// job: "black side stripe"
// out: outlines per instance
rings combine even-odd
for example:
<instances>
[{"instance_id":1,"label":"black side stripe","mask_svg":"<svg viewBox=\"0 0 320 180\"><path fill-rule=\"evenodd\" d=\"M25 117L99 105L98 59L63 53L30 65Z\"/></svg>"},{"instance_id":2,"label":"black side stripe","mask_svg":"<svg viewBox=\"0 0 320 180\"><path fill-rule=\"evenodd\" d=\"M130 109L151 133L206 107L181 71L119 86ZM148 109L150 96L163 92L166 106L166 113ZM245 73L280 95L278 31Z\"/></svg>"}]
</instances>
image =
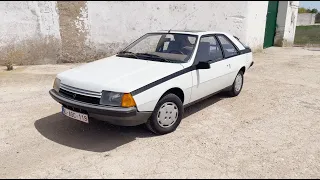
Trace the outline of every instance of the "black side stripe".
<instances>
[{"instance_id":1,"label":"black side stripe","mask_svg":"<svg viewBox=\"0 0 320 180\"><path fill-rule=\"evenodd\" d=\"M132 96L134 96L153 87L158 85L169 80L184 74L194 70L196 69L196 66L191 66L186 68L169 75L158 80L144 86L131 92Z\"/></svg>"},{"instance_id":2,"label":"black side stripe","mask_svg":"<svg viewBox=\"0 0 320 180\"><path fill-rule=\"evenodd\" d=\"M194 70L196 70L196 65L191 65L191 66L176 72L160 79L146 85L131 92L132 96L134 96L143 92L160 84L174 78L184 74L190 72ZM240 55L251 52L251 49L249 48L247 48L243 50L239 50L240 54ZM213 61L209 63L211 64L218 61ZM222 60L224 60L223 58Z\"/></svg>"},{"instance_id":3,"label":"black side stripe","mask_svg":"<svg viewBox=\"0 0 320 180\"><path fill-rule=\"evenodd\" d=\"M239 53L242 54L250 53L251 51L252 50L248 47L244 47L246 48L243 50L239 50Z\"/></svg>"}]
</instances>

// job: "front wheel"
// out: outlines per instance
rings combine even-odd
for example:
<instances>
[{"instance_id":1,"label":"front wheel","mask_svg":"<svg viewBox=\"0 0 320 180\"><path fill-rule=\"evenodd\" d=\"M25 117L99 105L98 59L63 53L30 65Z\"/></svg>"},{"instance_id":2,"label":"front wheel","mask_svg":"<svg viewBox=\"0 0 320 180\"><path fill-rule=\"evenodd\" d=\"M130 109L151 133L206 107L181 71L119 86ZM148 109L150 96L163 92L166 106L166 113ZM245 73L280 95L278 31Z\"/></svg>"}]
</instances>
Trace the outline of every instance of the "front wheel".
<instances>
[{"instance_id":1,"label":"front wheel","mask_svg":"<svg viewBox=\"0 0 320 180\"><path fill-rule=\"evenodd\" d=\"M239 71L235 79L231 89L229 92L229 95L233 97L238 96L238 95L241 91L243 86L243 78L244 80L243 72L241 71Z\"/></svg>"},{"instance_id":2,"label":"front wheel","mask_svg":"<svg viewBox=\"0 0 320 180\"><path fill-rule=\"evenodd\" d=\"M157 134L161 135L174 132L179 125L182 119L183 113L183 106L182 102L180 98L174 94L168 94L161 98L160 100L157 104L151 116L146 124L147 128L154 133Z\"/></svg>"}]
</instances>

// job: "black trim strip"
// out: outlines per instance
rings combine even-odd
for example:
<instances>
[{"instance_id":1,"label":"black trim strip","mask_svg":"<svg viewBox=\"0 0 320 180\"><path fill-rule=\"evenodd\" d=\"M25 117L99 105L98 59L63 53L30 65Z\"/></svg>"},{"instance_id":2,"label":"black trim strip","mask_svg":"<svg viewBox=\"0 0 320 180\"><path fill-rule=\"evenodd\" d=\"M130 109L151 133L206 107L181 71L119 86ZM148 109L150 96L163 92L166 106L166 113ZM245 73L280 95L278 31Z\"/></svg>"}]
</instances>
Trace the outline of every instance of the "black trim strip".
<instances>
[{"instance_id":1,"label":"black trim strip","mask_svg":"<svg viewBox=\"0 0 320 180\"><path fill-rule=\"evenodd\" d=\"M243 50L238 51L241 53L239 54L244 54L252 52L250 51L252 50L248 47L247 47Z\"/></svg>"},{"instance_id":2,"label":"black trim strip","mask_svg":"<svg viewBox=\"0 0 320 180\"><path fill-rule=\"evenodd\" d=\"M222 53L223 58L222 59L222 60L225 59L225 53L221 43L219 39L215 33L214 35L213 35L219 45L220 49ZM238 52L237 53L238 55Z\"/></svg>"},{"instance_id":3,"label":"black trim strip","mask_svg":"<svg viewBox=\"0 0 320 180\"><path fill-rule=\"evenodd\" d=\"M132 96L134 96L153 87L158 85L169 80L184 74L192 71L196 69L196 66L192 65L192 66L186 68L169 75L156 81L155 81L144 86L131 92Z\"/></svg>"},{"instance_id":4,"label":"black trim strip","mask_svg":"<svg viewBox=\"0 0 320 180\"><path fill-rule=\"evenodd\" d=\"M210 97L215 95L221 92L230 90L232 88L232 84L231 86L229 86L223 89L213 93L201 98L194 101L185 105L184 104L184 108L186 108L195 104L199 102L209 98Z\"/></svg>"}]
</instances>

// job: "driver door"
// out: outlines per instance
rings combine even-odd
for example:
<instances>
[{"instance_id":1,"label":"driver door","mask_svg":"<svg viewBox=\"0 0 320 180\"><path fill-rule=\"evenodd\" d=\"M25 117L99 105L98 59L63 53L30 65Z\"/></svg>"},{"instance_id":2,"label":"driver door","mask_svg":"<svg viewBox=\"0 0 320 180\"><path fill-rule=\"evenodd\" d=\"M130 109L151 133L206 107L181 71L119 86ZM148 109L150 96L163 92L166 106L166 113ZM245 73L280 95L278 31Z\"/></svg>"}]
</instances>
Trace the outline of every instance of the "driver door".
<instances>
[{"instance_id":1,"label":"driver door","mask_svg":"<svg viewBox=\"0 0 320 180\"><path fill-rule=\"evenodd\" d=\"M206 35L201 37L195 60L196 63L201 61L203 62L207 62L211 65L209 69L199 69L192 71L193 83L191 98L190 102L192 102L207 96L216 92L226 87L227 85L226 81L225 76L228 72L228 64L223 59L223 54L219 43L214 35Z\"/></svg>"}]
</instances>

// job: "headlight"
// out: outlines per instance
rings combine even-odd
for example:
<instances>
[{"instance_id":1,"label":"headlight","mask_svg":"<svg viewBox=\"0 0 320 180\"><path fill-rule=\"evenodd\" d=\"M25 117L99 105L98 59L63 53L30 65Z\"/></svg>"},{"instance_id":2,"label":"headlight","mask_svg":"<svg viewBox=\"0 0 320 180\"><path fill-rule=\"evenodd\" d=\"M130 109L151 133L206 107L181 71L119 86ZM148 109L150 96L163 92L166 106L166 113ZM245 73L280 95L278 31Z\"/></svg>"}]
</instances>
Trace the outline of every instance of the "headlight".
<instances>
[{"instance_id":1,"label":"headlight","mask_svg":"<svg viewBox=\"0 0 320 180\"><path fill-rule=\"evenodd\" d=\"M102 95L100 100L100 104L105 105L114 106L131 107L135 106L136 105L134 100L131 94L129 93L122 93L106 91L102 91Z\"/></svg>"},{"instance_id":2,"label":"headlight","mask_svg":"<svg viewBox=\"0 0 320 180\"><path fill-rule=\"evenodd\" d=\"M59 92L60 86L60 84L61 80L57 78L55 78L53 86L53 89L58 92Z\"/></svg>"}]
</instances>

